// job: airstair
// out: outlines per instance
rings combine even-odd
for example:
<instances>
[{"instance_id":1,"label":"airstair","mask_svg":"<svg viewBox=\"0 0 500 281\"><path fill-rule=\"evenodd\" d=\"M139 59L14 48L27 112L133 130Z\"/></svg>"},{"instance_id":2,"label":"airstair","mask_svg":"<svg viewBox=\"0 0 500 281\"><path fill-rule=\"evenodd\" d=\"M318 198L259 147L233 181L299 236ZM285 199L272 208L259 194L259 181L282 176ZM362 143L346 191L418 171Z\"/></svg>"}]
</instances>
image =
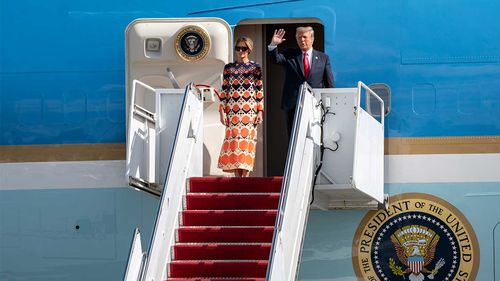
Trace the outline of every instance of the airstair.
<instances>
[{"instance_id":1,"label":"airstair","mask_svg":"<svg viewBox=\"0 0 500 281\"><path fill-rule=\"evenodd\" d=\"M143 249L139 228L134 231L124 281L239 280L297 280L302 245L306 231L307 219L311 207L329 211L350 208L378 208L384 206L383 159L384 117L366 111L369 97L380 104L380 112L384 112L383 101L361 81L355 88L312 89L306 84L302 85L297 108L283 178L237 178L203 177L204 123L204 113L213 101L213 90L189 84L183 89L154 84L163 68L154 63L148 68L151 57L140 58L148 52L134 52L135 59L127 64L130 98L128 103L127 144L127 176L131 187L160 196L160 203L149 247ZM161 27L169 26L169 20L153 19L135 30L147 31L144 36L135 36L138 46L144 46L149 37L158 39L165 34ZM166 60L174 69L185 67ZM204 19L196 19L193 23L204 26ZM206 28L214 28L214 22L210 21ZM173 23L180 24L176 18Z\"/></svg>"},{"instance_id":2,"label":"airstair","mask_svg":"<svg viewBox=\"0 0 500 281\"><path fill-rule=\"evenodd\" d=\"M343 173L336 174L334 165L324 154L326 118L330 109L325 109L322 100L330 98L336 100L335 94L346 95L345 89L311 89L304 83L297 111L283 179L279 178L239 178L201 177L196 163L203 158L199 148L203 132L202 128L203 104L200 91L190 85L186 89L181 103L176 134L174 138L165 179L162 189L153 192L144 186L157 186L157 184L148 184L142 175L152 170L142 153L134 153L134 147L141 152L149 152L157 141L161 142L163 128L148 125L162 115L148 111L135 103L145 98L138 99L141 87L153 93L158 104L173 94L163 89L153 89L136 80L133 103L131 107L129 136L131 141L128 165L130 184L153 193L161 193L161 200L151 244L147 253L141 247L140 232L136 230L132 244L126 274L124 280L223 280L296 280L302 244L311 200L314 196L313 206L324 209L356 207L375 208L384 202L383 186L382 175L360 170L364 177L356 174L358 162L364 159L364 167L383 165L381 151L370 147L360 151L369 155L354 155L352 161L347 163L353 165L348 183L341 182ZM367 130L368 125L383 126L372 117L363 120L365 112L359 103L362 90L371 91L360 82L358 88L349 89L352 101L344 104L351 107L350 111L337 110L335 115L349 114L354 116L354 126ZM337 139L337 149L331 149L333 153L342 148L346 150L353 146L355 153L361 146L381 142L375 137L367 137L364 144L358 140L364 135L355 129L337 132L347 140L356 144L351 146ZM147 131L146 127L157 133L150 135L137 133ZM156 142L147 140L156 134ZM358 133L350 136L349 131ZM381 184L382 189L374 190ZM359 184L369 183L367 187ZM372 176L372 180L363 178Z\"/></svg>"}]
</instances>

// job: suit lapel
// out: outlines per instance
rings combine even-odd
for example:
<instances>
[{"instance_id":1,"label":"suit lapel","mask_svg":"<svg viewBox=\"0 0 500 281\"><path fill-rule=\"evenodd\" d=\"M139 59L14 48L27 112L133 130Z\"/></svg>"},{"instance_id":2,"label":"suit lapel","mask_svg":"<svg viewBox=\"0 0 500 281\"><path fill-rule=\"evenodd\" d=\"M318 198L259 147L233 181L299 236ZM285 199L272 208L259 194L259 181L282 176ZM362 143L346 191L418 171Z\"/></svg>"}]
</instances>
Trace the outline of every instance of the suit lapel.
<instances>
[{"instance_id":1,"label":"suit lapel","mask_svg":"<svg viewBox=\"0 0 500 281\"><path fill-rule=\"evenodd\" d=\"M314 48L311 54L312 59L311 60L311 64L310 69L311 67L311 73L312 71L318 62L318 55L315 49Z\"/></svg>"}]
</instances>

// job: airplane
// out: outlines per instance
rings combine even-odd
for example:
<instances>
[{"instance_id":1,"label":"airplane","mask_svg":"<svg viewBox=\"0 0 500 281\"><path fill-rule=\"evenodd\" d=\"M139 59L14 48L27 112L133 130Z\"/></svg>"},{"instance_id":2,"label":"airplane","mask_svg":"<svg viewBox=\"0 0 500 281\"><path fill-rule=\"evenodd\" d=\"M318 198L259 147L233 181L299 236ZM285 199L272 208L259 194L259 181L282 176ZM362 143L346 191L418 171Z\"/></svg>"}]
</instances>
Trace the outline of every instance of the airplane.
<instances>
[{"instance_id":1,"label":"airplane","mask_svg":"<svg viewBox=\"0 0 500 281\"><path fill-rule=\"evenodd\" d=\"M292 248L283 248L290 237L275 233L266 247L271 259L258 265L265 277L252 276L242 280L494 280L500 278L499 217L498 199L500 150L500 98L497 93L500 69L497 9L494 2L364 1L308 0L252 1L226 3L205 1L126 3L102 2L1 3L0 52L0 280L122 280L135 274L150 280L167 279L173 256L160 238L158 211L167 206L167 196L158 197L169 178L164 172L172 168L176 132L184 98L203 115L195 115L188 125L203 122L202 127L185 127L188 137L183 142L199 160L186 172L194 176L191 185L205 177L215 180L228 177L215 167L224 127L218 123L215 91L219 89L222 67L233 59L233 41L240 36L251 36L256 46L250 58L263 65L266 109L264 124L260 127L254 176L291 183L311 180L318 165L318 153L301 155L315 165L298 172L290 156L283 114L279 107L284 72L265 53L274 29L285 28L287 39L279 48L295 47L294 33L297 26L312 26L315 31L314 47L330 56L337 88L321 90L304 88L304 116L317 121L319 101L333 109L350 113L351 128L342 127L343 122L329 122L324 129L325 142L351 148L347 153L324 151L323 172L303 191L299 219ZM354 169L356 159L354 136L364 132L356 122L367 114L382 127L382 140L362 142L376 145L376 165L367 167L363 161ZM205 56L192 61L175 48L176 37L192 25L195 33L212 43ZM296 118L296 141L304 147L318 145L319 122L302 123ZM153 146L145 140L138 158L134 158L133 134L145 126L159 136ZM134 103L145 121L151 112L162 116L157 123L136 123ZM277 214L280 230L291 216ZM203 128L203 144L193 138ZM370 190L383 175L383 186ZM335 173L341 174L341 184L335 184ZM156 99L167 104L163 111Z\"/></svg>"}]
</instances>

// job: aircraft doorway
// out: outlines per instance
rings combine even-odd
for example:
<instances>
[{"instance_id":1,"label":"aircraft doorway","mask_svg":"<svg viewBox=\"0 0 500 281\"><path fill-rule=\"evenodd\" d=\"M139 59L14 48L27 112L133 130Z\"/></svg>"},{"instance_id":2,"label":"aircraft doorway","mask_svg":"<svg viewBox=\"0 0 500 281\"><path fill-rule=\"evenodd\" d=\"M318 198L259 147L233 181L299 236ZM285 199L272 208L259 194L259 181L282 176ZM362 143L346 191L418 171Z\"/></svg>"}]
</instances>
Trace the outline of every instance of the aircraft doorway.
<instances>
[{"instance_id":1,"label":"aircraft doorway","mask_svg":"<svg viewBox=\"0 0 500 281\"><path fill-rule=\"evenodd\" d=\"M295 36L295 31L298 26L311 26L314 30L315 38L313 47L317 50L324 51L324 28L318 19L269 19L267 20L246 20L241 22L235 27L234 36L234 40L242 36L249 36L254 42L254 51L250 55L250 59L259 63L263 69L263 80L265 88L265 102L264 121L258 130L258 140L255 167L253 176L282 176L283 174L288 146L288 139L285 121L285 113L280 109L281 102L281 98L285 72L282 66L274 64L271 59L267 54L267 47L273 35L275 29L284 28L286 33L285 35L286 41L279 46L280 50L297 47Z\"/></svg>"}]
</instances>

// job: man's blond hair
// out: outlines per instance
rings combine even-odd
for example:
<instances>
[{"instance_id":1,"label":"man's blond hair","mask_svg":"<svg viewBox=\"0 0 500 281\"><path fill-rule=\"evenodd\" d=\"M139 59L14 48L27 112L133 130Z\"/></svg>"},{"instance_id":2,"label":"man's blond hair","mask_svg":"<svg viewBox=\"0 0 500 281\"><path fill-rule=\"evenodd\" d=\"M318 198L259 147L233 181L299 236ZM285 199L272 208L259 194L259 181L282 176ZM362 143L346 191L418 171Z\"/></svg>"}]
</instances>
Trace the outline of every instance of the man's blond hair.
<instances>
[{"instance_id":1,"label":"man's blond hair","mask_svg":"<svg viewBox=\"0 0 500 281\"><path fill-rule=\"evenodd\" d=\"M301 26L302 27L297 27L296 30L296 37L297 39L299 35L304 33L309 32L311 33L311 38L314 39L314 31L312 27L310 26L303 27Z\"/></svg>"}]
</instances>

